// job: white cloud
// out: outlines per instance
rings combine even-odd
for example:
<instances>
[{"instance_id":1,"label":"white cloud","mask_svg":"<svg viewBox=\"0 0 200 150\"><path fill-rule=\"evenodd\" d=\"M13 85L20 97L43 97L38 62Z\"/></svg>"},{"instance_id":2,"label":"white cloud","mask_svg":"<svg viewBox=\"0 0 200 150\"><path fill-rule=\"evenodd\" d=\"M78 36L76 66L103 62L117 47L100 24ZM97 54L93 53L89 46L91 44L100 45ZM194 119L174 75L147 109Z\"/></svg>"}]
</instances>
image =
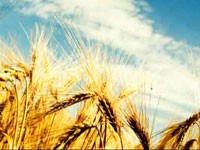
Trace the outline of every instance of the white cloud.
<instances>
[{"instance_id":1,"label":"white cloud","mask_svg":"<svg viewBox=\"0 0 200 150\"><path fill-rule=\"evenodd\" d=\"M160 105L160 109L166 109L173 114L175 111L181 115L186 116L187 113L182 106L183 105L193 108L195 107L194 99L200 98L194 93L199 87L199 80L195 75L191 73L187 66L189 61L187 59L188 52L192 49L196 51L200 48L190 46L181 41L175 41L172 37L167 37L155 32L152 26L153 22L144 16L140 11L145 11L149 13L153 11L145 1L129 0L59 0L55 1L51 0L24 0L26 7L21 6L19 11L24 14L29 15L35 15L47 19L51 17L51 14L61 10L62 14L70 16L69 18L75 25L75 26L91 39L95 39L104 43L111 45L115 48L118 48L128 54L135 55L137 59L144 63L143 68L144 74L151 79L149 79L153 85L153 94L159 96L166 98L168 100L161 100ZM131 70L138 70L132 67L118 66L118 73L125 79L131 80Z\"/></svg>"}]
</instances>

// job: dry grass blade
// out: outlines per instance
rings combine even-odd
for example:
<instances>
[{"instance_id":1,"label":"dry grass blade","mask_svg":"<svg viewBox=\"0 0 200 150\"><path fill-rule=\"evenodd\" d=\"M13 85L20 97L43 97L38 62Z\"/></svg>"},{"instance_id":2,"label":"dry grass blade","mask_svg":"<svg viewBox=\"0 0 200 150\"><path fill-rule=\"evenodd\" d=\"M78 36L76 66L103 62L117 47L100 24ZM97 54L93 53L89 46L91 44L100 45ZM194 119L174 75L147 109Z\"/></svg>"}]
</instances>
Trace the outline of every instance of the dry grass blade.
<instances>
[{"instance_id":1,"label":"dry grass blade","mask_svg":"<svg viewBox=\"0 0 200 150\"><path fill-rule=\"evenodd\" d=\"M199 112L195 114L188 119L180 123L173 125L169 127L160 133L164 133L164 135L159 142L158 146L157 147L158 149L162 149L165 148L166 145L169 144L170 148L174 149L179 148L182 144L182 142L186 133L191 126L200 118L200 112Z\"/></svg>"},{"instance_id":2,"label":"dry grass blade","mask_svg":"<svg viewBox=\"0 0 200 150\"><path fill-rule=\"evenodd\" d=\"M30 117L29 122L32 124L41 120L41 118L42 118L46 116L54 113L64 109L70 106L75 104L89 99L95 97L95 94L91 92L92 93L81 93L77 94L72 97L66 99L59 102L57 102L54 104L49 107L51 108L48 108L46 112L37 114L32 117Z\"/></svg>"},{"instance_id":3,"label":"dry grass blade","mask_svg":"<svg viewBox=\"0 0 200 150\"><path fill-rule=\"evenodd\" d=\"M120 126L121 128L121 122L118 118L117 114L113 106L112 107L112 103L104 96L102 99L99 95L98 101L99 99L99 107L101 111L102 113L103 111L103 113L106 118L107 119L108 119L110 124L114 130L118 135L120 139L121 147L122 150L124 146L123 147L123 143L121 135L121 131ZM106 144L106 138L105 136L104 138L104 147ZM106 136L107 131L105 131L105 135ZM103 130L107 130L106 128ZM106 127L108 126L106 125L105 125ZM107 125L107 122L106 123Z\"/></svg>"},{"instance_id":4,"label":"dry grass blade","mask_svg":"<svg viewBox=\"0 0 200 150\"><path fill-rule=\"evenodd\" d=\"M99 98L99 104L102 111L107 118L108 118L109 122L115 131L116 132L118 133L119 129L117 128L119 128L117 118L115 113L114 112L113 107L112 107L110 102L109 102L107 98L103 97L105 98Z\"/></svg>"},{"instance_id":5,"label":"dry grass blade","mask_svg":"<svg viewBox=\"0 0 200 150\"><path fill-rule=\"evenodd\" d=\"M71 144L82 134L86 131L90 129L96 127L94 126L93 126L85 124L77 124L73 125L72 127L70 127L68 131L62 135L59 141L61 142L55 146L54 149L60 148L61 145L63 145L65 146L61 149L67 149L70 145Z\"/></svg>"},{"instance_id":6,"label":"dry grass blade","mask_svg":"<svg viewBox=\"0 0 200 150\"><path fill-rule=\"evenodd\" d=\"M7 141L8 141L9 147L9 149L12 149L13 145L13 138L10 136L4 131L2 131L4 130L0 128L0 132L5 136ZM2 140L2 139L1 138L1 140ZM14 146L14 148L15 148L15 147Z\"/></svg>"},{"instance_id":7,"label":"dry grass blade","mask_svg":"<svg viewBox=\"0 0 200 150\"><path fill-rule=\"evenodd\" d=\"M120 99L126 98L127 97L133 94L136 90L132 89L127 89L129 88L122 90L119 96L117 97Z\"/></svg>"},{"instance_id":8,"label":"dry grass blade","mask_svg":"<svg viewBox=\"0 0 200 150\"><path fill-rule=\"evenodd\" d=\"M125 114L126 121L128 124L128 125L134 132L138 138L144 149L147 150L150 148L150 138L149 134L141 123L139 117L138 117L135 109L132 103L127 103L126 107L127 111L126 109Z\"/></svg>"},{"instance_id":9,"label":"dry grass blade","mask_svg":"<svg viewBox=\"0 0 200 150\"><path fill-rule=\"evenodd\" d=\"M61 102L59 102L51 106L51 109L47 112L45 113L46 115L56 112L72 105L83 101L91 98L95 96L95 94L93 93L82 93L78 94Z\"/></svg>"}]
</instances>

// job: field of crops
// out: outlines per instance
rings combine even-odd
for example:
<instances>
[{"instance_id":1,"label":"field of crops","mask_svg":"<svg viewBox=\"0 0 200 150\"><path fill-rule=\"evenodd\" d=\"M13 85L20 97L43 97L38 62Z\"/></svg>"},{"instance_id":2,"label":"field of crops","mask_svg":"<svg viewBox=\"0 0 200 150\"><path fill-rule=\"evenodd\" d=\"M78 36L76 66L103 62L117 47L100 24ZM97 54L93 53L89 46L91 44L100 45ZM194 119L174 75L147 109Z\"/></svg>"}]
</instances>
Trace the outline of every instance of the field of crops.
<instances>
[{"instance_id":1,"label":"field of crops","mask_svg":"<svg viewBox=\"0 0 200 150\"><path fill-rule=\"evenodd\" d=\"M200 148L199 122L200 114L199 112L179 123L173 123L167 128L156 134L154 131L156 127L152 125L156 118L156 114L153 122L149 122L149 115L146 110L147 109L146 102L141 98L136 104L134 97L140 92L139 87L132 88L125 86L126 83L118 85L114 79L116 75L113 71L113 61L107 58L107 53L103 51L103 47L98 44L89 45L74 32L66 27L66 39L71 46L71 55L64 50L60 50L61 54L58 57L50 43L51 35L47 34L44 29L36 26L35 33L30 39L30 52L31 56L29 60L23 58L23 50L18 49L16 44L12 41L8 43L2 40L0 42L0 51L1 55L0 60L0 137L0 149L7 149L75 149L146 149L181 149ZM118 61L116 57L115 62Z\"/></svg>"}]
</instances>

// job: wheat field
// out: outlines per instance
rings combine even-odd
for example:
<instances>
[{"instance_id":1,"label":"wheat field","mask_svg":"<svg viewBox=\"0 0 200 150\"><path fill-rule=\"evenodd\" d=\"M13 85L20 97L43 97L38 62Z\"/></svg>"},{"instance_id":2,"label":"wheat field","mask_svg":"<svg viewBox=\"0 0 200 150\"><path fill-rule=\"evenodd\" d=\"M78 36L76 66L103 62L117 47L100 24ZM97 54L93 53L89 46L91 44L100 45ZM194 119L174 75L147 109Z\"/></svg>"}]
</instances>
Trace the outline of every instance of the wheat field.
<instances>
[{"instance_id":1,"label":"wheat field","mask_svg":"<svg viewBox=\"0 0 200 150\"><path fill-rule=\"evenodd\" d=\"M25 61L22 50L21 51L12 39L10 43L0 40L0 51L1 55L0 62L0 139L0 148L3 149L146 149L181 149L200 148L200 135L199 124L200 112L195 112L190 118L186 118L182 122L172 123L164 130L156 134L154 132L156 126L151 129L149 124L154 124L149 119L149 115L146 110L146 103L139 99L141 105L135 105L134 95L139 92L137 88L131 88L124 86L117 86L113 80L112 63L108 58L102 47L98 44L90 45L86 45L84 40L80 36L76 35L76 31L64 26L66 40L70 43L72 53L68 54L64 49L60 56L56 55L55 51L50 44L51 34L47 33L43 27L36 26L34 33L29 39L30 45L30 58ZM90 50L92 47L95 51Z\"/></svg>"}]
</instances>

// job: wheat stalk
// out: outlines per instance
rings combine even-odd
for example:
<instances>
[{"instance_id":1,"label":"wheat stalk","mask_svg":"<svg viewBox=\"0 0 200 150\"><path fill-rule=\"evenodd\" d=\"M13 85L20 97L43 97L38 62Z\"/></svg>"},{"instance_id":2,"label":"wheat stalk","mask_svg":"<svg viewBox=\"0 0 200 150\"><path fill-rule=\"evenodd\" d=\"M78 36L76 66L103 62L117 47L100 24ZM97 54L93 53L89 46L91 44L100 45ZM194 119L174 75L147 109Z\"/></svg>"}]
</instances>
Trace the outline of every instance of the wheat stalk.
<instances>
[{"instance_id":1,"label":"wheat stalk","mask_svg":"<svg viewBox=\"0 0 200 150\"><path fill-rule=\"evenodd\" d=\"M69 147L70 145L71 144L82 134L86 131L90 129L95 127L96 126L92 126L85 124L76 124L69 128L67 132L63 134L61 138L59 139L60 143L55 146L54 149L61 148L59 147L63 144L61 143L64 143L64 145L63 149L65 149Z\"/></svg>"},{"instance_id":2,"label":"wheat stalk","mask_svg":"<svg viewBox=\"0 0 200 150\"><path fill-rule=\"evenodd\" d=\"M138 138L144 149L147 150L150 148L150 138L149 134L144 127L140 121L140 120L132 103L127 103L126 106L124 114L125 114L126 121L128 125L134 132Z\"/></svg>"},{"instance_id":3,"label":"wheat stalk","mask_svg":"<svg viewBox=\"0 0 200 150\"><path fill-rule=\"evenodd\" d=\"M160 133L164 133L164 135L159 142L157 148L159 149L163 149L166 145L167 144L169 143L171 146L171 148L175 149L178 148L182 145L182 140L183 142L184 137L188 130L193 124L199 120L200 116L200 112L196 113L192 116L186 120L177 124L175 124L169 127Z\"/></svg>"}]
</instances>

